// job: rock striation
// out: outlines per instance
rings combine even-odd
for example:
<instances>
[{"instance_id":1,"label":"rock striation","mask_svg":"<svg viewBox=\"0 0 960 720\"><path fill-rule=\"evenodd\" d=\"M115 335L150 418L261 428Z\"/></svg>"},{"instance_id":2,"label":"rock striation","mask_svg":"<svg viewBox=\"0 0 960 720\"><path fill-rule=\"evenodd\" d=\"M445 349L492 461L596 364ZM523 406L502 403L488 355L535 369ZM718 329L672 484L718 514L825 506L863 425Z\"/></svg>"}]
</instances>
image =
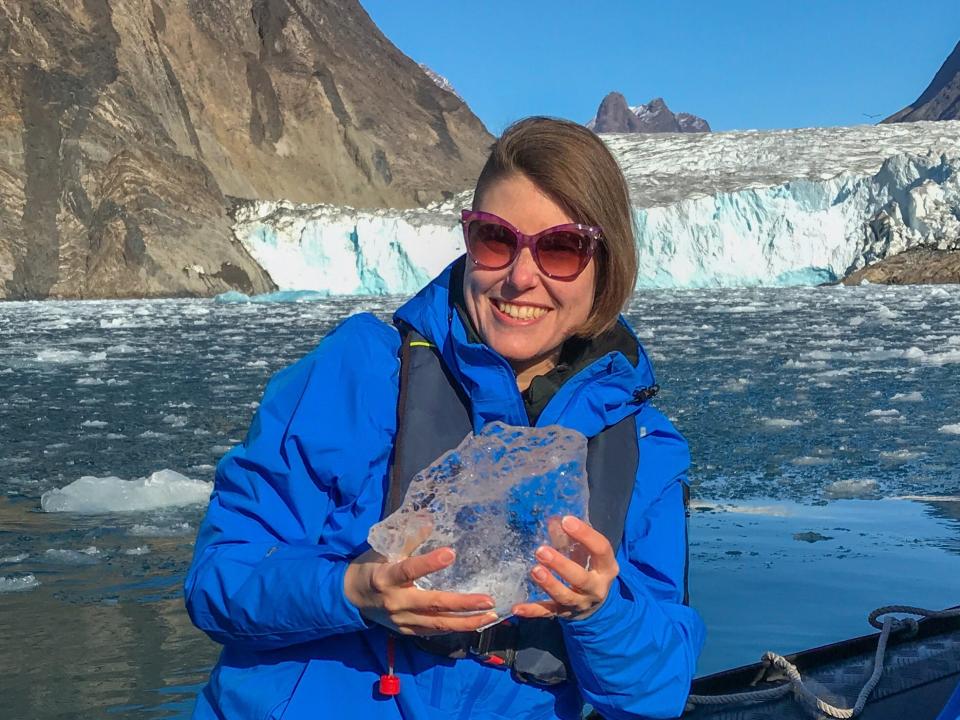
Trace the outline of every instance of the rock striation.
<instances>
[{"instance_id":1,"label":"rock striation","mask_svg":"<svg viewBox=\"0 0 960 720\"><path fill-rule=\"evenodd\" d=\"M612 91L602 100L595 118L586 124L597 133L689 133L710 132L710 127L706 120L688 113L673 113L667 106L663 98L654 98L648 104L630 107L622 94Z\"/></svg>"},{"instance_id":2,"label":"rock striation","mask_svg":"<svg viewBox=\"0 0 960 720\"><path fill-rule=\"evenodd\" d=\"M11 0L0 4L0 288L0 298L61 298L208 295L234 289L250 294L275 289L275 284L234 237L227 209L231 198L281 199L372 207L410 207L436 200L473 182L492 138L457 95L442 89L381 34L356 0L53 0L44 3Z\"/></svg>"},{"instance_id":3,"label":"rock striation","mask_svg":"<svg viewBox=\"0 0 960 720\"><path fill-rule=\"evenodd\" d=\"M947 120L960 120L960 42L958 42L929 85L913 103L882 121L884 123Z\"/></svg>"}]
</instances>

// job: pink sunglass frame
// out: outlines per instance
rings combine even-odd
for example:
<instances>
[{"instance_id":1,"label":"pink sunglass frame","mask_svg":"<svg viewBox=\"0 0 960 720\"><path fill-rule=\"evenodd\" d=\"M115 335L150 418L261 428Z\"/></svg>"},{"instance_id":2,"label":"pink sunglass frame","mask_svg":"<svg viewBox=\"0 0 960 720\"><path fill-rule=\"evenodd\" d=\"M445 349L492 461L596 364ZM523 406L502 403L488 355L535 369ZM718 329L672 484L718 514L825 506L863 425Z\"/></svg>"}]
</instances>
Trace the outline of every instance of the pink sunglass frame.
<instances>
[{"instance_id":1,"label":"pink sunglass frame","mask_svg":"<svg viewBox=\"0 0 960 720\"><path fill-rule=\"evenodd\" d=\"M464 209L461 213L461 223L468 255L476 267L487 270L500 270L510 266L516 259L524 248L528 248L539 270L549 278L559 281L573 281L583 272L595 252L598 242L604 237L601 227L573 223L563 224L547 228L533 235L526 235L506 220L492 213ZM583 251L579 268L572 275L556 275L547 271L540 262L537 245L541 238L557 232L568 232L580 236L588 243ZM490 266L479 262L470 252L469 224L476 221L489 222L507 229L514 235L516 243L509 259L505 264L498 266Z\"/></svg>"}]
</instances>

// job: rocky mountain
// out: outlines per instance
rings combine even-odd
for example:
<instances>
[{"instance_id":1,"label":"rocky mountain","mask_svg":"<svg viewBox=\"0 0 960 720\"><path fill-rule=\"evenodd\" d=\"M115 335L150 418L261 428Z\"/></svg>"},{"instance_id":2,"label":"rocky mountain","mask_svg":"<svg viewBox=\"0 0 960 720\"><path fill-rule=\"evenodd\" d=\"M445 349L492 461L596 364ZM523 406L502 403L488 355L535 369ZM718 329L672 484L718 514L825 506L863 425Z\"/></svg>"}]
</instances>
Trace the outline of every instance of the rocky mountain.
<instances>
[{"instance_id":1,"label":"rocky mountain","mask_svg":"<svg viewBox=\"0 0 960 720\"><path fill-rule=\"evenodd\" d=\"M453 94L462 100L462 98L447 78L432 70L430 67L423 63L419 63L418 65L438 87Z\"/></svg>"},{"instance_id":2,"label":"rocky mountain","mask_svg":"<svg viewBox=\"0 0 960 720\"><path fill-rule=\"evenodd\" d=\"M646 104L630 107L622 94L611 91L602 101L594 119L587 123L588 127L599 133L635 133L690 132L710 132L710 127L706 120L688 113L673 113L667 106L663 98L655 98Z\"/></svg>"},{"instance_id":3,"label":"rocky mountain","mask_svg":"<svg viewBox=\"0 0 960 720\"><path fill-rule=\"evenodd\" d=\"M442 89L384 37L355 0L7 0L0 4L0 274L0 298L95 297L206 295L233 288L247 293L271 290L275 285L232 234L226 209L231 198L276 199L372 207L409 207L436 200L473 182L493 138L459 98Z\"/></svg>"},{"instance_id":4,"label":"rocky mountain","mask_svg":"<svg viewBox=\"0 0 960 720\"><path fill-rule=\"evenodd\" d=\"M908 122L927 120L960 120L960 41L925 90L913 103L882 121L883 123Z\"/></svg>"},{"instance_id":5,"label":"rocky mountain","mask_svg":"<svg viewBox=\"0 0 960 720\"><path fill-rule=\"evenodd\" d=\"M905 251L858 270L843 279L844 285L858 285L865 281L875 284L960 284L960 251L951 251L935 248L917 247Z\"/></svg>"}]
</instances>

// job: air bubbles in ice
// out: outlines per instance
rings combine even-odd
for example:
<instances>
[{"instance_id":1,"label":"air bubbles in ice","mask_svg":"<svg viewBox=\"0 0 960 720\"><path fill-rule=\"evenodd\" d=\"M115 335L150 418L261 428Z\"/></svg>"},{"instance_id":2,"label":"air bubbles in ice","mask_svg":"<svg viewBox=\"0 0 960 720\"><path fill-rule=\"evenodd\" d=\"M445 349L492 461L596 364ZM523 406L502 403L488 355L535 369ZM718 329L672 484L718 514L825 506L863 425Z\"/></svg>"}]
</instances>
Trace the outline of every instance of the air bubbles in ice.
<instances>
[{"instance_id":1,"label":"air bubbles in ice","mask_svg":"<svg viewBox=\"0 0 960 720\"><path fill-rule=\"evenodd\" d=\"M586 438L578 432L557 426L541 428L512 427L496 421L486 426L477 436L471 435L414 477L399 509L371 528L368 538L371 547L392 561L448 546L455 550L458 559L451 566L418 580L420 587L468 593L489 593L495 598L497 614L507 613L512 605L527 599L529 590L527 576L534 563L534 553L541 544L551 544L569 554L569 539L559 528L559 519L566 514L586 519L588 500L586 469Z\"/></svg>"}]
</instances>

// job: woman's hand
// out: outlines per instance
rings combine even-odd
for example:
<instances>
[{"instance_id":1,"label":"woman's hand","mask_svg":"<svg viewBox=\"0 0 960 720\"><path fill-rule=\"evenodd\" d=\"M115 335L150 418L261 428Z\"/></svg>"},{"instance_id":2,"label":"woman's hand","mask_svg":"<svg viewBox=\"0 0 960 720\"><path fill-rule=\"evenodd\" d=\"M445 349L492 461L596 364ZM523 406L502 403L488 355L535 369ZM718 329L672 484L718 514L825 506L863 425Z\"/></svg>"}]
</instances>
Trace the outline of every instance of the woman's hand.
<instances>
[{"instance_id":1,"label":"woman's hand","mask_svg":"<svg viewBox=\"0 0 960 720\"><path fill-rule=\"evenodd\" d=\"M562 617L577 620L586 618L602 605L619 570L613 549L605 537L584 522L571 516L565 516L559 526L569 539L562 543L554 537L554 545L568 544L569 540L579 544L590 557L589 570L551 547L543 546L536 551L536 559L540 562L530 571L534 582L550 596L550 600L515 605L512 614L524 618Z\"/></svg>"},{"instance_id":2,"label":"woman's hand","mask_svg":"<svg viewBox=\"0 0 960 720\"><path fill-rule=\"evenodd\" d=\"M414 580L447 567L455 561L455 554L451 548L441 548L431 552L394 563L388 563L382 555L370 550L350 563L344 578L344 588L347 599L357 607L365 618L405 635L432 635L453 632L472 631L495 622L498 616L491 612L481 612L494 608L494 602L489 595L422 590L413 585ZM475 612L479 614L464 616L451 613Z\"/></svg>"}]
</instances>

